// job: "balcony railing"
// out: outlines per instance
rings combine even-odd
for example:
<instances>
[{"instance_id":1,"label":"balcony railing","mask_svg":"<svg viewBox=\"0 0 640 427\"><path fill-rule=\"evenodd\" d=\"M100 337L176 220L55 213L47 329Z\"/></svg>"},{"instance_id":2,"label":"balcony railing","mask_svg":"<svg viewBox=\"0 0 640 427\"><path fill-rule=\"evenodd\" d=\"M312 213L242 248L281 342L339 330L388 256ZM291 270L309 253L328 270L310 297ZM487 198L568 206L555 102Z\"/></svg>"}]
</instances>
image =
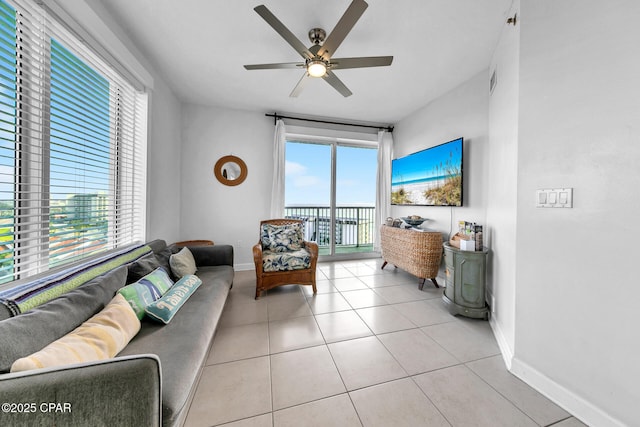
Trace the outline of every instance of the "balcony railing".
<instances>
[{"instance_id":1,"label":"balcony railing","mask_svg":"<svg viewBox=\"0 0 640 427\"><path fill-rule=\"evenodd\" d=\"M371 252L373 248L375 207L347 206L336 207L335 222L335 231L331 233L331 208L326 206L290 206L285 208L285 217L304 220L304 236L305 240L317 242L320 248L320 254L328 254L331 243L331 234L335 240L336 253L363 252Z\"/></svg>"}]
</instances>

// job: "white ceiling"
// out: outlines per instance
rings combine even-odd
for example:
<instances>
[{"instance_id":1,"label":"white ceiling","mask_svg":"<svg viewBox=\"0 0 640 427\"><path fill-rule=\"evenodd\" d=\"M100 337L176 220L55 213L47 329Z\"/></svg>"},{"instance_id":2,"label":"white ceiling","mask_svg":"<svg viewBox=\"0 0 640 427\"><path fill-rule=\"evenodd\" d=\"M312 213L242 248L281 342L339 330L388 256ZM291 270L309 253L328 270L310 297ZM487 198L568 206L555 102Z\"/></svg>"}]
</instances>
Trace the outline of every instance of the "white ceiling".
<instances>
[{"instance_id":1,"label":"white ceiling","mask_svg":"<svg viewBox=\"0 0 640 427\"><path fill-rule=\"evenodd\" d=\"M179 98L184 102L266 112L291 113L390 124L394 123L487 68L500 33L504 27L511 0L368 0L369 6L337 51L335 57L393 55L394 59L392 66L361 69L335 70L336 74L354 94L346 99L321 79L312 79L298 98L290 98L289 94L304 72L297 70L244 70L243 64L301 61L301 57L252 9L263 3L307 46L311 45L307 35L310 28L319 27L331 31L349 5L351 0L298 1L288 0L100 0Z\"/></svg>"}]
</instances>

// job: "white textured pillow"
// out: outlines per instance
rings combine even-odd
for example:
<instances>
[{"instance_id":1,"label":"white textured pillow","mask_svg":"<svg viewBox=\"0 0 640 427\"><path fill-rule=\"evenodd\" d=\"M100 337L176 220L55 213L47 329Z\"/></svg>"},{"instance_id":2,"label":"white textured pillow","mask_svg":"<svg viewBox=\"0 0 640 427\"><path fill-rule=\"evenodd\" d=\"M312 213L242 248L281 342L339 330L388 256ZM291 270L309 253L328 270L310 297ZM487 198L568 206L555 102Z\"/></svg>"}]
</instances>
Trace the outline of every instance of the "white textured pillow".
<instances>
[{"instance_id":1,"label":"white textured pillow","mask_svg":"<svg viewBox=\"0 0 640 427\"><path fill-rule=\"evenodd\" d=\"M170 256L169 262L173 273L176 277L181 278L186 275L190 275L194 274L197 270L194 257L190 250L186 246L177 253Z\"/></svg>"},{"instance_id":2,"label":"white textured pillow","mask_svg":"<svg viewBox=\"0 0 640 427\"><path fill-rule=\"evenodd\" d=\"M138 332L141 326L140 322L130 305L122 295L117 294L105 308L68 334L51 343L41 350L26 357L16 360L11 367L11 372L23 371L112 358L121 351Z\"/></svg>"}]
</instances>

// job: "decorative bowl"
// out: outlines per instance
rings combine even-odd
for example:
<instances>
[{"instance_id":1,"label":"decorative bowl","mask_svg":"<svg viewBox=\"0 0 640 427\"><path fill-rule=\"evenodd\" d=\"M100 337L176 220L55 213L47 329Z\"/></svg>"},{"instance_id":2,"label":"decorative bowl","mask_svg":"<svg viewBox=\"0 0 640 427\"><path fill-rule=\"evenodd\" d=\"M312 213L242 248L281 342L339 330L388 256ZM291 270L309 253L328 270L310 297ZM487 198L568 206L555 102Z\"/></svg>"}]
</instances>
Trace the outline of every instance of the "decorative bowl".
<instances>
[{"instance_id":1,"label":"decorative bowl","mask_svg":"<svg viewBox=\"0 0 640 427\"><path fill-rule=\"evenodd\" d=\"M402 220L408 224L414 227L416 227L420 226L423 222L427 220L427 218L418 218L406 217L402 217Z\"/></svg>"}]
</instances>

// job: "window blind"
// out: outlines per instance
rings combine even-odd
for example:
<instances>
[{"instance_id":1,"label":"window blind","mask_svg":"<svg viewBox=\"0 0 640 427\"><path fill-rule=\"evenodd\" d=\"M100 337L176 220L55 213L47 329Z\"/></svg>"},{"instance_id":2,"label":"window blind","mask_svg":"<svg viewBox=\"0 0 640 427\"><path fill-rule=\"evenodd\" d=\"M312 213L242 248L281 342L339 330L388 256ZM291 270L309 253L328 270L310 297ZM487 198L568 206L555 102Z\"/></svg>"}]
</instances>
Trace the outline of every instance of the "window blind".
<instances>
[{"instance_id":1,"label":"window blind","mask_svg":"<svg viewBox=\"0 0 640 427\"><path fill-rule=\"evenodd\" d=\"M138 91L37 4L27 0L0 0L0 283L22 278L62 264L144 239L145 218L147 95Z\"/></svg>"}]
</instances>

